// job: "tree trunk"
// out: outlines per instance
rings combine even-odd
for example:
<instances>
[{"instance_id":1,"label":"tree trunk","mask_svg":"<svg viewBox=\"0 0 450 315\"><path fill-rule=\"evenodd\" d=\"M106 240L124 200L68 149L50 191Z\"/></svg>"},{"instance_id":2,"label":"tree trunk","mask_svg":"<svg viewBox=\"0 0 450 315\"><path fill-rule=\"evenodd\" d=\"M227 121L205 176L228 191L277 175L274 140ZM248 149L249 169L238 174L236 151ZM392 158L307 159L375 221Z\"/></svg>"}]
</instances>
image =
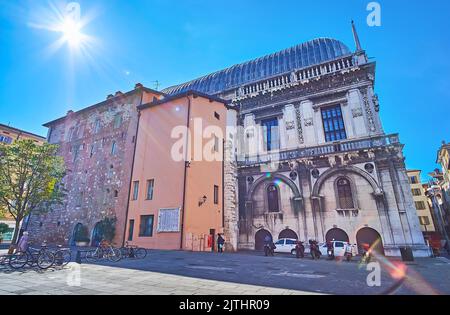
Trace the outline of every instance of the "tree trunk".
<instances>
[{"instance_id":1,"label":"tree trunk","mask_svg":"<svg viewBox=\"0 0 450 315\"><path fill-rule=\"evenodd\" d=\"M14 251L15 245L17 244L18 240L18 238L20 230L20 221L18 220L16 220L15 224L15 228L13 236L11 243L11 245L9 249L8 254L12 254Z\"/></svg>"}]
</instances>

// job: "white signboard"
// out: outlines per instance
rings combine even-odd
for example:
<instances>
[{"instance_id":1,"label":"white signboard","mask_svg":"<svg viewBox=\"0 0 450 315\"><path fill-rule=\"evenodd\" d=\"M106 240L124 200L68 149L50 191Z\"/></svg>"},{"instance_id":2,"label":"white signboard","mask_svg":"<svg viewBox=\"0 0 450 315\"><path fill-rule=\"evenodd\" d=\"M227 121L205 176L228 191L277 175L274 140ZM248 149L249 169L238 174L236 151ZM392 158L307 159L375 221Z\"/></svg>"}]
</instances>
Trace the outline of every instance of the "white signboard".
<instances>
[{"instance_id":1,"label":"white signboard","mask_svg":"<svg viewBox=\"0 0 450 315\"><path fill-rule=\"evenodd\" d=\"M158 220L158 232L179 232L180 230L180 208L168 208L164 209L160 209L159 211Z\"/></svg>"}]
</instances>

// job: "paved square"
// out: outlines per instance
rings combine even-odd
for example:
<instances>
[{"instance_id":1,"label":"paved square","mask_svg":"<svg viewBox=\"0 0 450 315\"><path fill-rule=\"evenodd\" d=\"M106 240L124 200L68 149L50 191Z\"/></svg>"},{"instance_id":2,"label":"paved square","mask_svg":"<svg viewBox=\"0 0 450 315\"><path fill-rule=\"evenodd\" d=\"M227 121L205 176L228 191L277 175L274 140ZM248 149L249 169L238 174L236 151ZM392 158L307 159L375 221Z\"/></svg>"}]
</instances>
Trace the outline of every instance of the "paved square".
<instances>
[{"instance_id":1,"label":"paved square","mask_svg":"<svg viewBox=\"0 0 450 315\"><path fill-rule=\"evenodd\" d=\"M72 263L64 269L53 269L41 272L35 269L27 269L21 272L12 271L5 267L0 267L0 295L32 295L41 294L64 295L142 295L154 295L158 294L171 295L280 295L303 294L378 294L385 293L393 287L396 294L450 294L450 261L445 258L427 259L419 259L407 265L407 278L397 289L397 281L391 277L386 268L381 268L381 287L369 287L366 280L370 271L356 262L332 262L324 260L313 261L309 258L297 259L288 255L279 255L275 257L265 257L259 253L198 253L171 251L151 251L145 260L123 260L118 263L80 264ZM402 262L393 261L398 264Z\"/></svg>"}]
</instances>

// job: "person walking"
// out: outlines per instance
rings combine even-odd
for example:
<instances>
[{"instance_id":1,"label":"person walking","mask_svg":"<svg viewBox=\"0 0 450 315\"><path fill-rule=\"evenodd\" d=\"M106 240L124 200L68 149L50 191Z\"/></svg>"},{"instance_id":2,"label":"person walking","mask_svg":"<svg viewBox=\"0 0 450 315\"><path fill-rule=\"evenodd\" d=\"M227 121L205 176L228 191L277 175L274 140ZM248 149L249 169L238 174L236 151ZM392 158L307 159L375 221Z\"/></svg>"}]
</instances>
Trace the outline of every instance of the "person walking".
<instances>
[{"instance_id":1,"label":"person walking","mask_svg":"<svg viewBox=\"0 0 450 315\"><path fill-rule=\"evenodd\" d=\"M217 245L218 243L218 251L219 253L223 253L223 249L225 241L225 240L222 235L223 234L218 234Z\"/></svg>"},{"instance_id":2,"label":"person walking","mask_svg":"<svg viewBox=\"0 0 450 315\"><path fill-rule=\"evenodd\" d=\"M296 248L296 257L299 258L304 258L304 254L305 248L302 241L298 240L300 241L297 241Z\"/></svg>"}]
</instances>

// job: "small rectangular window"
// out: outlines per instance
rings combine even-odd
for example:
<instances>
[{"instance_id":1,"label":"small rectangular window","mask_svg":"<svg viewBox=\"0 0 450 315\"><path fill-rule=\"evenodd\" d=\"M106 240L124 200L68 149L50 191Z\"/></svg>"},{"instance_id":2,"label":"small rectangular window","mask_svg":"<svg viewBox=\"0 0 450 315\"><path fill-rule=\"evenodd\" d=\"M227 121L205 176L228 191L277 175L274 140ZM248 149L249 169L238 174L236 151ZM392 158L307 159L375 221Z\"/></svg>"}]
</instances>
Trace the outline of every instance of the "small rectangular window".
<instances>
[{"instance_id":1,"label":"small rectangular window","mask_svg":"<svg viewBox=\"0 0 450 315\"><path fill-rule=\"evenodd\" d=\"M219 114L216 112L214 112L214 115L217 120L220 120L220 114Z\"/></svg>"},{"instance_id":2,"label":"small rectangular window","mask_svg":"<svg viewBox=\"0 0 450 315\"><path fill-rule=\"evenodd\" d=\"M133 184L133 193L132 200L136 200L138 199L139 189L139 181L134 181Z\"/></svg>"},{"instance_id":3,"label":"small rectangular window","mask_svg":"<svg viewBox=\"0 0 450 315\"><path fill-rule=\"evenodd\" d=\"M219 186L215 185L214 186L214 204L218 204L219 202Z\"/></svg>"},{"instance_id":4,"label":"small rectangular window","mask_svg":"<svg viewBox=\"0 0 450 315\"><path fill-rule=\"evenodd\" d=\"M122 114L116 114L114 118L114 129L120 128L122 123Z\"/></svg>"},{"instance_id":5,"label":"small rectangular window","mask_svg":"<svg viewBox=\"0 0 450 315\"><path fill-rule=\"evenodd\" d=\"M94 154L95 150L95 146L96 145L92 144L90 150L90 157L92 158Z\"/></svg>"},{"instance_id":6,"label":"small rectangular window","mask_svg":"<svg viewBox=\"0 0 450 315\"><path fill-rule=\"evenodd\" d=\"M144 215L140 217L140 225L139 236L142 237L151 237L153 234L153 226L154 216L152 215Z\"/></svg>"},{"instance_id":7,"label":"small rectangular window","mask_svg":"<svg viewBox=\"0 0 450 315\"><path fill-rule=\"evenodd\" d=\"M147 194L146 198L147 200L151 200L153 199L154 185L154 179L152 179L147 181Z\"/></svg>"},{"instance_id":8,"label":"small rectangular window","mask_svg":"<svg viewBox=\"0 0 450 315\"><path fill-rule=\"evenodd\" d=\"M420 223L421 225L425 226L430 225L430 220L428 216L421 216L419 217Z\"/></svg>"},{"instance_id":9,"label":"small rectangular window","mask_svg":"<svg viewBox=\"0 0 450 315\"><path fill-rule=\"evenodd\" d=\"M415 202L416 209L419 210L424 210L426 209L425 202L423 201L419 201Z\"/></svg>"},{"instance_id":10,"label":"small rectangular window","mask_svg":"<svg viewBox=\"0 0 450 315\"><path fill-rule=\"evenodd\" d=\"M129 220L129 226L128 241L132 241L133 237L134 229L134 219L130 219L132 220Z\"/></svg>"},{"instance_id":11,"label":"small rectangular window","mask_svg":"<svg viewBox=\"0 0 450 315\"><path fill-rule=\"evenodd\" d=\"M94 133L96 134L100 132L101 127L101 123L100 119L96 119L94 127Z\"/></svg>"},{"instance_id":12,"label":"small rectangular window","mask_svg":"<svg viewBox=\"0 0 450 315\"><path fill-rule=\"evenodd\" d=\"M117 152L117 144L114 140L112 143L111 150L111 155L115 155Z\"/></svg>"}]
</instances>

